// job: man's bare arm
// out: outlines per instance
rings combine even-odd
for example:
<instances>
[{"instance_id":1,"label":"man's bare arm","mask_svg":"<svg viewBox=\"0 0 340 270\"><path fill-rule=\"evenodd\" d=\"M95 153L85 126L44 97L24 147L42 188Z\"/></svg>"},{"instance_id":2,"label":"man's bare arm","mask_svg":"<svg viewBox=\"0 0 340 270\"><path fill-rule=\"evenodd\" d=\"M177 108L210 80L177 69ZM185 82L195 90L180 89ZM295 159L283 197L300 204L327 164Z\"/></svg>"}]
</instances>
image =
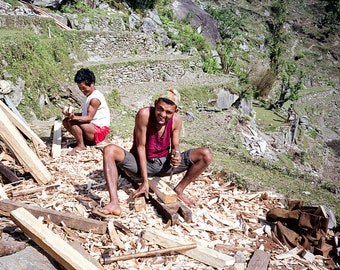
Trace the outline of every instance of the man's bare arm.
<instances>
[{"instance_id":1,"label":"man's bare arm","mask_svg":"<svg viewBox=\"0 0 340 270\"><path fill-rule=\"evenodd\" d=\"M141 186L133 193L132 197L134 198L138 196L139 195L144 193L147 198L148 198L149 187L148 180L147 168L146 147L146 135L147 127L149 116L149 110L145 108L142 108L137 114L135 120L135 134L137 151L139 162L139 169L141 174L142 182Z\"/></svg>"}]
</instances>

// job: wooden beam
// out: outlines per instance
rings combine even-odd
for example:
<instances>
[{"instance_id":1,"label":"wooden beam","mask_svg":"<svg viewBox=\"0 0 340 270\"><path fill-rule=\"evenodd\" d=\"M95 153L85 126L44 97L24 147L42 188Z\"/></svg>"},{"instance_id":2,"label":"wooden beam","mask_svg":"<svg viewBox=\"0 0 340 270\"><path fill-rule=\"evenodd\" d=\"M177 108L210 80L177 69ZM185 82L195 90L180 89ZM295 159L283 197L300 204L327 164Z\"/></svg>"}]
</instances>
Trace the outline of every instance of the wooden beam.
<instances>
[{"instance_id":1,"label":"wooden beam","mask_svg":"<svg viewBox=\"0 0 340 270\"><path fill-rule=\"evenodd\" d=\"M99 233L97 234L102 234L106 233L107 229L107 222L95 220L95 219L86 218L76 215L69 213L63 213L55 210L42 208L35 206L30 205L5 199L0 201L0 214L6 216L10 216L10 212L18 208L24 208L37 218L41 216L45 218L49 218L55 224L59 225L63 222L67 227L88 232Z\"/></svg>"},{"instance_id":2,"label":"wooden beam","mask_svg":"<svg viewBox=\"0 0 340 270\"><path fill-rule=\"evenodd\" d=\"M0 100L0 107L6 115L11 122L26 136L31 140L37 144L37 145L42 147L45 148L47 147L45 143L41 139L40 137L36 135L26 123L19 117L14 113Z\"/></svg>"},{"instance_id":3,"label":"wooden beam","mask_svg":"<svg viewBox=\"0 0 340 270\"><path fill-rule=\"evenodd\" d=\"M216 268L222 268L233 265L235 261L234 257L229 256L225 254L209 248L201 246L202 245L197 245L197 247L193 249L184 251L178 251L182 254ZM164 231L147 228L143 233L142 237L147 240L166 248L174 247L175 246L192 244L192 242L181 237L180 237L162 232Z\"/></svg>"},{"instance_id":4,"label":"wooden beam","mask_svg":"<svg viewBox=\"0 0 340 270\"><path fill-rule=\"evenodd\" d=\"M257 249L254 253L248 264L247 269L248 270L267 270L270 259L270 254L264 251Z\"/></svg>"},{"instance_id":5,"label":"wooden beam","mask_svg":"<svg viewBox=\"0 0 340 270\"><path fill-rule=\"evenodd\" d=\"M11 212L11 218L21 229L27 235L45 251L50 255L63 266L67 269L73 270L76 269L98 270L99 268L80 254L78 251L73 248L58 235L54 233L45 226L42 223L26 210L23 208L19 208Z\"/></svg>"},{"instance_id":6,"label":"wooden beam","mask_svg":"<svg viewBox=\"0 0 340 270\"><path fill-rule=\"evenodd\" d=\"M52 178L50 173L37 156L28 145L25 139L17 129L12 123L2 109L0 107L0 136L4 142L10 149L14 154L26 171L31 173L34 179L40 184L47 184Z\"/></svg>"},{"instance_id":7,"label":"wooden beam","mask_svg":"<svg viewBox=\"0 0 340 270\"><path fill-rule=\"evenodd\" d=\"M53 134L53 138L52 153L52 157L55 158L60 157L61 153L61 149L62 133L62 125L61 121L55 121L54 123Z\"/></svg>"},{"instance_id":8,"label":"wooden beam","mask_svg":"<svg viewBox=\"0 0 340 270\"><path fill-rule=\"evenodd\" d=\"M152 177L154 178L149 178L149 186L164 203L174 203L178 200L176 192L169 187L163 180L158 177Z\"/></svg>"}]
</instances>

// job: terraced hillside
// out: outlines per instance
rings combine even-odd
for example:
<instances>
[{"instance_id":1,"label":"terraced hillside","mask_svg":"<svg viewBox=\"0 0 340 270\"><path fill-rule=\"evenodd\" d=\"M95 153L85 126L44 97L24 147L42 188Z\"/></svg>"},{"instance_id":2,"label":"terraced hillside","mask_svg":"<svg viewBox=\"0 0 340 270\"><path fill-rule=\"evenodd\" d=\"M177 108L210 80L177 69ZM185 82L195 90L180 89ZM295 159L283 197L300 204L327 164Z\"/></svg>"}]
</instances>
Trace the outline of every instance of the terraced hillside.
<instances>
[{"instance_id":1,"label":"terraced hillside","mask_svg":"<svg viewBox=\"0 0 340 270\"><path fill-rule=\"evenodd\" d=\"M306 13L298 12L287 26L287 32L293 37L287 41L287 57L301 56L296 62L306 67L306 72L310 72L305 82L306 90L294 106L299 116L307 118L311 124L309 129L301 131L301 136L296 144L285 144L284 134L289 128L285 122L285 110L278 113L265 110L254 103L255 112L251 116L242 114L239 110L233 107L226 110L216 109L216 101L221 88L233 90L238 84L238 79L234 74L224 75L207 74L202 71L202 61L194 49L191 53L181 53L173 48L164 46L151 34L127 30L118 23L116 29L109 28L97 14L90 30L69 30L68 51L72 64L51 88L60 94L62 98L49 94L50 88L35 84L39 94L37 100L43 104L41 110L48 107L44 100L51 100L61 106L68 101L69 89L77 90L71 78L79 67L88 67L94 70L97 76L97 88L115 100L112 110L113 120L111 137L117 136L131 138L134 112L140 107L151 104L157 93L170 86L177 88L181 92L183 99L181 112L185 120L182 138L184 148L202 145L208 145L214 152L214 162L210 169L214 171L227 171L226 178L246 187L251 190L266 189L274 189L290 197L299 198L310 204L325 204L333 209L340 217L339 194L339 166L337 149L339 138L338 130L339 120L338 106L339 100L338 64L333 55L328 59L323 55L326 46L330 52L340 38L337 34L331 42L313 41L311 26L302 19L309 14L307 10L314 10L313 5L307 4ZM266 52L260 52L265 43L266 20L272 19L268 16L270 1L260 4L255 1L240 1L235 4L239 11L248 17L243 39L246 45L256 44L248 50L243 52L248 58L241 60L252 64L268 66L268 59L263 59ZM26 36L20 31L32 32L43 37L50 35L52 40L60 35L52 19L36 16L31 10L24 8L20 14L15 14L12 9L0 17L1 31L8 35L2 40L2 44L6 44L7 36ZM48 122L31 117L32 127L37 133L49 132L45 125L53 123L53 119ZM251 150L264 142L266 146L266 152L254 156L250 154ZM80 51L75 51L71 43L74 39L80 43ZM5 76L10 67L2 64L1 69L4 78L12 78ZM327 72L321 69L332 63L328 79ZM298 7L291 4L289 14L294 14ZM2 63L6 62L6 57L2 54ZM319 77L313 72L313 68L319 73ZM14 85L18 87L18 81L13 80ZM18 97L21 93L15 92L14 96ZM248 69L256 75L256 70ZM29 112L21 112L29 117ZM27 74L22 73L23 80Z\"/></svg>"}]
</instances>

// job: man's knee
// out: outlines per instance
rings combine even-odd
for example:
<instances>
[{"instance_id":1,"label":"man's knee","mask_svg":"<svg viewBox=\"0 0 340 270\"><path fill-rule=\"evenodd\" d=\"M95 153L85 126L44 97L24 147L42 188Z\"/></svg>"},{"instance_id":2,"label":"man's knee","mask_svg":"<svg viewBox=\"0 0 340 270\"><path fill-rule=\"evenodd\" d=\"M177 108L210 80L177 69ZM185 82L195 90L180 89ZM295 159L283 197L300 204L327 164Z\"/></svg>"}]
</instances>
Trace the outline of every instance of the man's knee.
<instances>
[{"instance_id":1,"label":"man's knee","mask_svg":"<svg viewBox=\"0 0 340 270\"><path fill-rule=\"evenodd\" d=\"M203 151L203 158L205 162L208 166L212 161L213 157L213 153L212 152L209 148L205 147L202 151Z\"/></svg>"},{"instance_id":2,"label":"man's knee","mask_svg":"<svg viewBox=\"0 0 340 270\"><path fill-rule=\"evenodd\" d=\"M113 144L110 144L106 145L103 149L103 156L104 158L110 156L112 156L114 154L114 150L115 146Z\"/></svg>"}]
</instances>

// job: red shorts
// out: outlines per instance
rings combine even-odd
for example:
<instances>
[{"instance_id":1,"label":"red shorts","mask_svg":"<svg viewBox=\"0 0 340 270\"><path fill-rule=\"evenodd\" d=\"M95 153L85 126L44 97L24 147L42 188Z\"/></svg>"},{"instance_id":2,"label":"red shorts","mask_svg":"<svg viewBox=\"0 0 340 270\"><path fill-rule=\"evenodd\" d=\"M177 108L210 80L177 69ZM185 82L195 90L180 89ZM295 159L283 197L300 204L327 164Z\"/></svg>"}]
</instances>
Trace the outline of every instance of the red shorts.
<instances>
[{"instance_id":1,"label":"red shorts","mask_svg":"<svg viewBox=\"0 0 340 270\"><path fill-rule=\"evenodd\" d=\"M97 144L103 141L106 137L110 130L110 128L105 126L101 127L94 125L95 129L94 138L95 144Z\"/></svg>"}]
</instances>

